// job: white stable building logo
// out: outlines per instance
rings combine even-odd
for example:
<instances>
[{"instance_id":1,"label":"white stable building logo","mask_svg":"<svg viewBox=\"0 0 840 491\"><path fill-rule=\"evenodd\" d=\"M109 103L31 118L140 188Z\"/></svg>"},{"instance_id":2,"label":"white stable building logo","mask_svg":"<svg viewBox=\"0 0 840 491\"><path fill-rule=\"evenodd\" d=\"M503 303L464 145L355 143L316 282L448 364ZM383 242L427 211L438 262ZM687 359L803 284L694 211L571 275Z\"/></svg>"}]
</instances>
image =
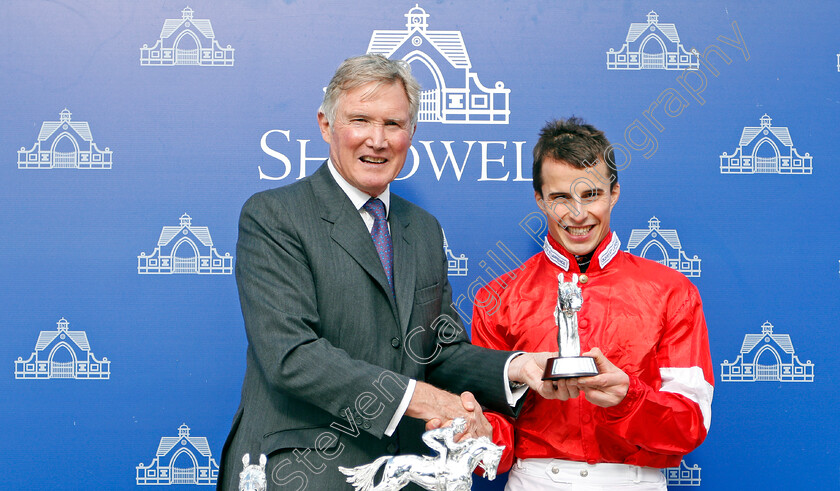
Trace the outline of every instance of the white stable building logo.
<instances>
[{"instance_id":1,"label":"white stable building logo","mask_svg":"<svg viewBox=\"0 0 840 491\"><path fill-rule=\"evenodd\" d=\"M675 24L659 22L659 15L654 11L647 13L647 22L630 24L623 46L617 51L611 47L607 53L607 70L638 70L649 69L672 70L694 70L699 69L699 53L695 50L687 51L680 40Z\"/></svg>"},{"instance_id":2,"label":"white stable building logo","mask_svg":"<svg viewBox=\"0 0 840 491\"><path fill-rule=\"evenodd\" d=\"M701 484L701 468L696 464L689 467L685 460L681 460L679 466L666 468L662 469L663 474L665 475L668 487L686 486L699 487Z\"/></svg>"},{"instance_id":3,"label":"white stable building logo","mask_svg":"<svg viewBox=\"0 0 840 491\"><path fill-rule=\"evenodd\" d=\"M463 253L458 256L455 255L449 245L444 231L441 229L443 237L443 245L447 260L448 270L448 276L468 276L468 257Z\"/></svg>"},{"instance_id":4,"label":"white stable building logo","mask_svg":"<svg viewBox=\"0 0 840 491\"><path fill-rule=\"evenodd\" d=\"M112 151L107 146L103 151L95 144L88 122L80 121L72 121L72 113L65 107L59 114L59 121L44 121L33 147L27 150L22 146L18 152L18 169L111 169L112 163Z\"/></svg>"},{"instance_id":5,"label":"white stable building logo","mask_svg":"<svg viewBox=\"0 0 840 491\"><path fill-rule=\"evenodd\" d=\"M217 40L210 19L195 19L193 10L188 6L180 12L183 16L179 19L165 19L158 41L150 48L146 43L140 50L140 66L170 66L181 65L204 66L234 66L234 49L229 45L223 48Z\"/></svg>"},{"instance_id":6,"label":"white stable building logo","mask_svg":"<svg viewBox=\"0 0 840 491\"><path fill-rule=\"evenodd\" d=\"M19 356L15 362L15 379L92 379L101 380L110 378L110 362L107 357L97 359L91 350L89 341L85 331L75 331L69 330L69 323L63 316L57 323L57 329L50 331L41 331L33 351L26 360Z\"/></svg>"},{"instance_id":7,"label":"white stable building logo","mask_svg":"<svg viewBox=\"0 0 840 491\"><path fill-rule=\"evenodd\" d=\"M761 334L746 334L737 358L732 362L725 360L721 363L721 381L726 382L814 382L814 364L809 360L803 363L795 353L792 341L788 334L780 334L774 333L774 326L768 321L761 325Z\"/></svg>"},{"instance_id":8,"label":"white stable building logo","mask_svg":"<svg viewBox=\"0 0 840 491\"><path fill-rule=\"evenodd\" d=\"M701 260L696 254L690 259L683 250L677 230L660 228L660 220L654 216L649 221L649 229L633 229L627 245L626 252L648 259L653 260L670 267L689 277L701 277Z\"/></svg>"},{"instance_id":9,"label":"white stable building logo","mask_svg":"<svg viewBox=\"0 0 840 491\"><path fill-rule=\"evenodd\" d=\"M229 252L222 255L215 249L208 227L191 225L191 216L185 213L180 218L180 224L176 226L163 226L156 248L149 254L142 252L137 258L137 266L138 274L231 274L233 270L233 258Z\"/></svg>"},{"instance_id":10,"label":"white stable building logo","mask_svg":"<svg viewBox=\"0 0 840 491\"><path fill-rule=\"evenodd\" d=\"M497 81L493 87L487 87L480 82L477 75L472 72L472 65L461 32L430 30L428 26L428 14L417 4L405 14L406 19L405 30L374 30L366 52L381 54L391 59L401 59L412 65L412 72L423 87L433 87L422 92L419 121L464 124L508 124L510 115L509 104L510 89L506 88L503 82Z\"/></svg>"},{"instance_id":11,"label":"white stable building logo","mask_svg":"<svg viewBox=\"0 0 840 491\"><path fill-rule=\"evenodd\" d=\"M725 152L720 156L720 170L722 174L749 174L764 173L787 174L812 174L812 158L807 151L803 157L794 146L788 127L775 127L771 125L772 119L765 113L760 119L760 126L754 127L744 127L738 146L732 155Z\"/></svg>"},{"instance_id":12,"label":"white stable building logo","mask_svg":"<svg viewBox=\"0 0 840 491\"><path fill-rule=\"evenodd\" d=\"M178 437L162 437L152 462L148 465L141 463L136 466L136 485L216 485L219 471L219 466L213 457L206 437L198 437L190 436L190 429L185 423L178 428Z\"/></svg>"}]
</instances>

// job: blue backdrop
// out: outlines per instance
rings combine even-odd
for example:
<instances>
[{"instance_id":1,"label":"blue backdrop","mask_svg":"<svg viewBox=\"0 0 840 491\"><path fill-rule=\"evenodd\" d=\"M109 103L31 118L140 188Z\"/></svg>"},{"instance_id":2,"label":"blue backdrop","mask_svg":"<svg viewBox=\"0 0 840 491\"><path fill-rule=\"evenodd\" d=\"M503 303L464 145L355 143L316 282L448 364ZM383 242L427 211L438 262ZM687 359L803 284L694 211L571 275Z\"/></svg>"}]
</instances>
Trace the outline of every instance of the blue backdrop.
<instances>
[{"instance_id":1,"label":"blue backdrop","mask_svg":"<svg viewBox=\"0 0 840 491\"><path fill-rule=\"evenodd\" d=\"M716 377L713 421L707 441L676 469L666 470L670 485L725 489L829 488L838 485L837 362L840 268L837 129L840 124L840 6L832 2L571 2L487 0L483 2L335 1L4 1L0 7L0 80L0 156L0 209L2 292L0 360L6 360L0 409L4 422L2 487L20 489L125 489L148 484L214 484L221 448L239 399L246 344L232 268L240 206L253 192L289 183L313 172L328 153L314 118L325 86L341 60L370 50L409 60L425 91L424 110L405 169L392 189L438 216L451 254L450 277L460 310L469 314L475 288L539 251L540 226L530 180L531 151L539 128L550 118L579 115L603 130L619 150L621 197L611 220L625 250L667 263L690 277L703 296ZM476 489L500 489L505 476L493 483L477 482Z\"/></svg>"}]
</instances>

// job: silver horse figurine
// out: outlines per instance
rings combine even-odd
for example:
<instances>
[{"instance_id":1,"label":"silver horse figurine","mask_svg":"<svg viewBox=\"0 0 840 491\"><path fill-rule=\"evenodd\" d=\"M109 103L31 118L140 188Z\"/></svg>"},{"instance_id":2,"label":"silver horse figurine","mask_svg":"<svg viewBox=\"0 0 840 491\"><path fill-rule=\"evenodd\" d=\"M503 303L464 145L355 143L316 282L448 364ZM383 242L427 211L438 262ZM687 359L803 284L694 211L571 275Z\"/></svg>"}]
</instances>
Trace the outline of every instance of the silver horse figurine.
<instances>
[{"instance_id":1,"label":"silver horse figurine","mask_svg":"<svg viewBox=\"0 0 840 491\"><path fill-rule=\"evenodd\" d=\"M580 353L580 342L578 328L577 312L581 309L583 301L581 288L577 286L578 280L578 274L572 274L572 282L565 282L562 273L558 277L558 299L555 311L555 318L558 328L559 357L578 357Z\"/></svg>"},{"instance_id":2,"label":"silver horse figurine","mask_svg":"<svg viewBox=\"0 0 840 491\"><path fill-rule=\"evenodd\" d=\"M352 468L339 467L340 471L348 476L347 481L358 491L397 491L412 482L429 491L469 491L472 486L472 473L478 465L485 470L485 477L490 480L494 480L504 447L495 445L486 437L482 437L454 442L454 436L463 431L465 424L464 418L456 418L451 426L424 432L423 439L431 448L438 450L439 454L435 457L410 455L390 456L383 456L368 464ZM374 486L375 473L385 463L381 481Z\"/></svg>"},{"instance_id":3,"label":"silver horse figurine","mask_svg":"<svg viewBox=\"0 0 840 491\"><path fill-rule=\"evenodd\" d=\"M239 475L239 491L266 491L267 487L265 468L267 461L266 455L261 454L259 458L259 465L249 465L250 459L249 454L245 454L242 459L244 469Z\"/></svg>"}]
</instances>

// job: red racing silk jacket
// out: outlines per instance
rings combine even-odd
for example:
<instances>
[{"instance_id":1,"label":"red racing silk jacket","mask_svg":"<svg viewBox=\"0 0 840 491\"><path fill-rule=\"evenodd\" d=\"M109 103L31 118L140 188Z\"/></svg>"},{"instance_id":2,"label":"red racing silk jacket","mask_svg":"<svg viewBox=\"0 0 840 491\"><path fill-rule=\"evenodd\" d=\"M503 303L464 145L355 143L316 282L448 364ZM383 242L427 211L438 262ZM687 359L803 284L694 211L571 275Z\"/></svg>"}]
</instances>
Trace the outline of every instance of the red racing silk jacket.
<instances>
[{"instance_id":1,"label":"red racing silk jacket","mask_svg":"<svg viewBox=\"0 0 840 491\"><path fill-rule=\"evenodd\" d=\"M584 302L578 316L581 353L598 346L615 366L627 373L631 382L626 397L615 407L602 408L589 403L583 395L566 401L547 400L530 390L519 417L515 420L487 411L486 416L494 426L494 443L507 446L498 473L508 471L515 458L553 458L592 463L621 463L662 468L679 465L682 457L703 443L710 425L714 381L708 337L698 289L682 274L666 266L620 251L620 242L615 234L609 234L596 249L586 273L580 273L575 258L548 235L542 252L530 258L519 268L497 278L477 293L472 322L472 342L477 345L502 350L534 352L558 351L557 328L554 317L560 273L567 282L577 272Z\"/></svg>"}]
</instances>

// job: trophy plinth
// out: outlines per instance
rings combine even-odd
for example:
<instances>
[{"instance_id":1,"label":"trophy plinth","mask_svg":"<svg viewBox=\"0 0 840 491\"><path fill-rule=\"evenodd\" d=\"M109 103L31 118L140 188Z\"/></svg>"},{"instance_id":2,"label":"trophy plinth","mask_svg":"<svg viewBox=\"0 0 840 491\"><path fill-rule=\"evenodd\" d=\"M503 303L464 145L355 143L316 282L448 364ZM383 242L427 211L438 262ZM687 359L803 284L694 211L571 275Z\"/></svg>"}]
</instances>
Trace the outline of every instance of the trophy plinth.
<instances>
[{"instance_id":1,"label":"trophy plinth","mask_svg":"<svg viewBox=\"0 0 840 491\"><path fill-rule=\"evenodd\" d=\"M548 359L542 380L554 380L597 375L599 373L593 357L580 356L580 343L577 314L583 304L583 300L581 288L577 286L578 280L578 274L572 274L572 281L565 282L562 273L558 277L558 292L557 305L555 311L555 319L558 329L558 345L559 357Z\"/></svg>"},{"instance_id":2,"label":"trophy plinth","mask_svg":"<svg viewBox=\"0 0 840 491\"><path fill-rule=\"evenodd\" d=\"M542 380L554 380L579 377L593 376L599 374L593 357L578 356L576 357L556 357L548 360Z\"/></svg>"}]
</instances>

